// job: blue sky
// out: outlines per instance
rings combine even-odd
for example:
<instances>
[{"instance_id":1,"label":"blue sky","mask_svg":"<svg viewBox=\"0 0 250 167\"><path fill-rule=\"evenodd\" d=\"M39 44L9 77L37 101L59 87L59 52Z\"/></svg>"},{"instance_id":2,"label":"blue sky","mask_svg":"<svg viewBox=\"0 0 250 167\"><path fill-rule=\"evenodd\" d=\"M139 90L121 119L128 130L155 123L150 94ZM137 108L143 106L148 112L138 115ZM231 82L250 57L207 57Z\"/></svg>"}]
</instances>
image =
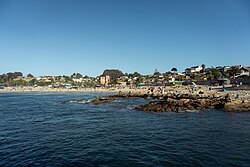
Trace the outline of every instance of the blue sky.
<instances>
[{"instance_id":1,"label":"blue sky","mask_svg":"<svg viewBox=\"0 0 250 167\"><path fill-rule=\"evenodd\" d=\"M207 67L222 65L229 65L240 64L249 66L250 58L250 0L245 0L85 0L0 0L0 74L12 71L21 71L25 74L31 73L37 76L42 75L69 75L77 71L85 75L96 76L101 74L104 69L118 69L129 73L137 71L143 74L152 74L156 68L161 72L169 71L172 67L176 67L181 71L187 67L204 63Z\"/></svg>"}]
</instances>

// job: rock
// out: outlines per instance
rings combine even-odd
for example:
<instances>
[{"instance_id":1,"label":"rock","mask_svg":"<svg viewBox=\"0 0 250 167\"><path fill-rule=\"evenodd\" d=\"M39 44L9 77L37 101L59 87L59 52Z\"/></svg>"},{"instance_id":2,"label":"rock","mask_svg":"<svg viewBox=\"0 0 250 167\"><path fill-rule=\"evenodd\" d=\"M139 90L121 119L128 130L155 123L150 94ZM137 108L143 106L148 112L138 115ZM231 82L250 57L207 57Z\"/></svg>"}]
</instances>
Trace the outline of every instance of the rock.
<instances>
[{"instance_id":1,"label":"rock","mask_svg":"<svg viewBox=\"0 0 250 167\"><path fill-rule=\"evenodd\" d=\"M250 110L250 102L245 100L246 101L238 100L234 100L236 101L229 102L224 105L224 110L230 112L249 112Z\"/></svg>"},{"instance_id":2,"label":"rock","mask_svg":"<svg viewBox=\"0 0 250 167\"><path fill-rule=\"evenodd\" d=\"M136 110L149 111L166 112L170 111L177 112L189 110L193 110L216 109L223 109L226 111L250 111L250 102L246 100L232 100L228 93L226 96L222 94L184 94L174 92L176 93L169 93L165 95L159 95L157 96L153 94L120 94L100 97L96 97L96 99L86 102L86 104L100 104L113 102L115 100L121 98L155 98L159 100L151 102L147 104L135 108Z\"/></svg>"},{"instance_id":3,"label":"rock","mask_svg":"<svg viewBox=\"0 0 250 167\"><path fill-rule=\"evenodd\" d=\"M177 94L179 95L170 96L165 100L151 102L143 106L137 107L136 110L149 111L160 111L164 112L169 111L177 112L189 110L194 110L213 109L221 109L225 106L226 101L224 97L218 96L218 98L209 98L209 96L204 96L204 94L201 95L203 96L195 95L182 94L184 95Z\"/></svg>"},{"instance_id":4,"label":"rock","mask_svg":"<svg viewBox=\"0 0 250 167\"><path fill-rule=\"evenodd\" d=\"M115 99L103 99L105 98L101 99L97 98L95 99L85 103L86 104L100 104L113 102Z\"/></svg>"}]
</instances>

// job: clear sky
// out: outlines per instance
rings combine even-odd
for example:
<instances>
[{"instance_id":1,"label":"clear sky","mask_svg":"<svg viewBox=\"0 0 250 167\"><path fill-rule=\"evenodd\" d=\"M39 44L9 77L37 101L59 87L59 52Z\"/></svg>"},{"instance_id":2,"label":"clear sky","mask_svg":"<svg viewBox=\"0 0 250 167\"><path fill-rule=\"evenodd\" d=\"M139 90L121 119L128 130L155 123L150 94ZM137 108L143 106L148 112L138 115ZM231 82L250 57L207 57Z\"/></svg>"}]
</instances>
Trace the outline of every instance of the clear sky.
<instances>
[{"instance_id":1,"label":"clear sky","mask_svg":"<svg viewBox=\"0 0 250 167\"><path fill-rule=\"evenodd\" d=\"M160 72L170 71L172 67L176 67L181 71L188 67L204 63L208 67L222 65L229 65L240 64L250 66L250 0L0 0L0 74L12 71L21 71L25 74L30 73L36 76L43 75L69 75L76 71L85 75L96 76L101 74L106 68L117 69L130 73L136 71L144 74L152 74L156 68Z\"/></svg>"}]
</instances>

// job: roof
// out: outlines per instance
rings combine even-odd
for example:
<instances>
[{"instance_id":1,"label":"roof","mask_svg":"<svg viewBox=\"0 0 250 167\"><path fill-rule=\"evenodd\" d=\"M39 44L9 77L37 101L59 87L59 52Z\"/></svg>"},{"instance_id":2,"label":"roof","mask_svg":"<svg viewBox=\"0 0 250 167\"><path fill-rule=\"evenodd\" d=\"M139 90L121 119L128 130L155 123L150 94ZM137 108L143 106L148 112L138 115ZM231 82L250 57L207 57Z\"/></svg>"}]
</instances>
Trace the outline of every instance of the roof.
<instances>
[{"instance_id":1,"label":"roof","mask_svg":"<svg viewBox=\"0 0 250 167\"><path fill-rule=\"evenodd\" d=\"M193 68L199 68L201 66L193 66L195 67L190 67Z\"/></svg>"},{"instance_id":2,"label":"roof","mask_svg":"<svg viewBox=\"0 0 250 167\"><path fill-rule=\"evenodd\" d=\"M243 67L240 69L246 71L250 72L250 67Z\"/></svg>"},{"instance_id":3,"label":"roof","mask_svg":"<svg viewBox=\"0 0 250 167\"><path fill-rule=\"evenodd\" d=\"M186 70L195 70L195 68L191 67L193 68L186 68Z\"/></svg>"},{"instance_id":4,"label":"roof","mask_svg":"<svg viewBox=\"0 0 250 167\"><path fill-rule=\"evenodd\" d=\"M219 81L228 81L230 79L224 78L218 78Z\"/></svg>"}]
</instances>

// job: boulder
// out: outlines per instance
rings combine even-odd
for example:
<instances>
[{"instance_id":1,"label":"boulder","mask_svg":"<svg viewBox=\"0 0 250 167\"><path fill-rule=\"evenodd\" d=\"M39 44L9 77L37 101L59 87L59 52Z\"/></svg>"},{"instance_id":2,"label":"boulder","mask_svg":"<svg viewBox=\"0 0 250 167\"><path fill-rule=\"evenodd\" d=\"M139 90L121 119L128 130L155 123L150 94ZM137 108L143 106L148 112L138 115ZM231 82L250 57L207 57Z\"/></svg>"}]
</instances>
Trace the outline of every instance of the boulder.
<instances>
[{"instance_id":1,"label":"boulder","mask_svg":"<svg viewBox=\"0 0 250 167\"><path fill-rule=\"evenodd\" d=\"M224 105L224 111L233 112L249 112L250 110L250 101L244 100L234 100L236 101L229 102Z\"/></svg>"}]
</instances>

